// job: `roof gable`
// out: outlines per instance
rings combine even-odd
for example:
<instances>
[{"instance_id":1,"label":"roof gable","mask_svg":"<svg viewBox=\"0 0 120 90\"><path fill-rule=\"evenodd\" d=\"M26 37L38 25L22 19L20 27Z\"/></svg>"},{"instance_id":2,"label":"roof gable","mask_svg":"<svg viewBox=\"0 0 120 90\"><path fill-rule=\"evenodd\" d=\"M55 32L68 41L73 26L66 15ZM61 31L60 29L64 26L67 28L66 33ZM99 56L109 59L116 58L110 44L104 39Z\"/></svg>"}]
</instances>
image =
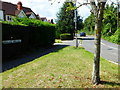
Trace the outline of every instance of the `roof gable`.
<instances>
[{"instance_id":1,"label":"roof gable","mask_svg":"<svg viewBox=\"0 0 120 90\"><path fill-rule=\"evenodd\" d=\"M34 13L30 13L32 14L28 17L31 18L36 18L35 14Z\"/></svg>"},{"instance_id":2,"label":"roof gable","mask_svg":"<svg viewBox=\"0 0 120 90\"><path fill-rule=\"evenodd\" d=\"M23 10L20 10L20 11L17 16L21 18L24 17L26 17L26 15ZM19 11L19 10L18 9L18 11Z\"/></svg>"},{"instance_id":3,"label":"roof gable","mask_svg":"<svg viewBox=\"0 0 120 90\"><path fill-rule=\"evenodd\" d=\"M9 15L13 15L14 16L19 14L20 12L20 10L17 10L17 6L18 5L7 2L0 1L1 4L2 2L2 10L4 10L4 14ZM36 17L36 15L30 8L26 7L22 7L22 11L23 10L25 14L29 12L31 12L35 14Z\"/></svg>"}]
</instances>

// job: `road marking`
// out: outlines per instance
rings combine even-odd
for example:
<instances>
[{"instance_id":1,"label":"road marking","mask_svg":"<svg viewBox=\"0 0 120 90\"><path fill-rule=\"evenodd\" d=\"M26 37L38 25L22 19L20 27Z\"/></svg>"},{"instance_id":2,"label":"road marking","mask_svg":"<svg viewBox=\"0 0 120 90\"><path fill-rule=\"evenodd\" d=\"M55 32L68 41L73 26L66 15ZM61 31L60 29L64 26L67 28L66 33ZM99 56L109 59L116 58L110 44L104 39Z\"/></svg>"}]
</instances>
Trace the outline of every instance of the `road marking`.
<instances>
[{"instance_id":1,"label":"road marking","mask_svg":"<svg viewBox=\"0 0 120 90\"><path fill-rule=\"evenodd\" d=\"M101 42L101 44L110 48L112 48L118 50L118 48L115 48L107 45Z\"/></svg>"},{"instance_id":2,"label":"road marking","mask_svg":"<svg viewBox=\"0 0 120 90\"><path fill-rule=\"evenodd\" d=\"M118 62L116 62L108 60L110 62L115 64L120 65Z\"/></svg>"}]
</instances>

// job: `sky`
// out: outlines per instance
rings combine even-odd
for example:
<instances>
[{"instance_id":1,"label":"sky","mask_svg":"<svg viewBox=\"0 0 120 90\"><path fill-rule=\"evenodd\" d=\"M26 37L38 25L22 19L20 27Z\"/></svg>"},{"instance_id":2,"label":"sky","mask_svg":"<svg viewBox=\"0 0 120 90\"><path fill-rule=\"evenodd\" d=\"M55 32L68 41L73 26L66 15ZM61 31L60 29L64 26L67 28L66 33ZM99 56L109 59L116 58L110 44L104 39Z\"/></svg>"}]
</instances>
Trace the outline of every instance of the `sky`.
<instances>
[{"instance_id":1,"label":"sky","mask_svg":"<svg viewBox=\"0 0 120 90\"><path fill-rule=\"evenodd\" d=\"M1 0L3 1L10 2L14 4L17 4L18 1L21 1L24 7L28 7L32 9L35 13L40 15L40 17L47 17L48 21L50 19L54 19L55 20L56 19L56 15L59 11L63 4L63 2L66 0ZM83 6L79 8L78 9L78 13L83 19L84 21L85 19L86 18L90 15L90 6ZM77 0L76 6L77 5L78 7L79 3L83 3L87 0ZM110 0L115 2L117 0ZM50 4L53 3L52 5ZM109 3L108 1L107 3Z\"/></svg>"}]
</instances>

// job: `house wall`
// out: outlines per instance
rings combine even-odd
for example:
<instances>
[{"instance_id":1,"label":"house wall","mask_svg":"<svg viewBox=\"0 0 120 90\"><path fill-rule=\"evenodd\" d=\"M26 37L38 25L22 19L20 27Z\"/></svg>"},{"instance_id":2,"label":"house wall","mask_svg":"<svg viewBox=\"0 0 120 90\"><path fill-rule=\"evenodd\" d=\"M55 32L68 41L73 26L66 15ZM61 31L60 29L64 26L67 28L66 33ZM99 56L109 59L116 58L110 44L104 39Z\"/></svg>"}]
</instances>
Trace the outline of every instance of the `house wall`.
<instances>
[{"instance_id":1,"label":"house wall","mask_svg":"<svg viewBox=\"0 0 120 90\"><path fill-rule=\"evenodd\" d=\"M0 19L4 20L4 17L3 10L0 10Z\"/></svg>"},{"instance_id":2,"label":"house wall","mask_svg":"<svg viewBox=\"0 0 120 90\"><path fill-rule=\"evenodd\" d=\"M47 19L42 20L45 22L47 22Z\"/></svg>"},{"instance_id":3,"label":"house wall","mask_svg":"<svg viewBox=\"0 0 120 90\"><path fill-rule=\"evenodd\" d=\"M12 18L14 16L10 15L6 15L5 18L6 16L6 21L13 21Z\"/></svg>"},{"instance_id":4,"label":"house wall","mask_svg":"<svg viewBox=\"0 0 120 90\"><path fill-rule=\"evenodd\" d=\"M34 16L33 12L29 18L36 19L35 14Z\"/></svg>"},{"instance_id":5,"label":"house wall","mask_svg":"<svg viewBox=\"0 0 120 90\"><path fill-rule=\"evenodd\" d=\"M25 11L20 10L22 11L18 14L18 17L22 18L27 16L26 15L24 12Z\"/></svg>"}]
</instances>

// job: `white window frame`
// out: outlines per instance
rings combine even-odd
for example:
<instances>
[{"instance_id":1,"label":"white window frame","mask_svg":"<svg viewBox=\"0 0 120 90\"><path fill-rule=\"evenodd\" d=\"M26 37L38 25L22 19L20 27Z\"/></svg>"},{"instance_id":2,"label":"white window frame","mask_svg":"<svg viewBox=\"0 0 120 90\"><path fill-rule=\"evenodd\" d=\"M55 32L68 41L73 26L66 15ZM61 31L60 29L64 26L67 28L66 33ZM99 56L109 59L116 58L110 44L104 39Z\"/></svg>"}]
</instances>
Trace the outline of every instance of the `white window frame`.
<instances>
[{"instance_id":1,"label":"white window frame","mask_svg":"<svg viewBox=\"0 0 120 90\"><path fill-rule=\"evenodd\" d=\"M10 15L6 15L6 21L12 21L12 16Z\"/></svg>"}]
</instances>

